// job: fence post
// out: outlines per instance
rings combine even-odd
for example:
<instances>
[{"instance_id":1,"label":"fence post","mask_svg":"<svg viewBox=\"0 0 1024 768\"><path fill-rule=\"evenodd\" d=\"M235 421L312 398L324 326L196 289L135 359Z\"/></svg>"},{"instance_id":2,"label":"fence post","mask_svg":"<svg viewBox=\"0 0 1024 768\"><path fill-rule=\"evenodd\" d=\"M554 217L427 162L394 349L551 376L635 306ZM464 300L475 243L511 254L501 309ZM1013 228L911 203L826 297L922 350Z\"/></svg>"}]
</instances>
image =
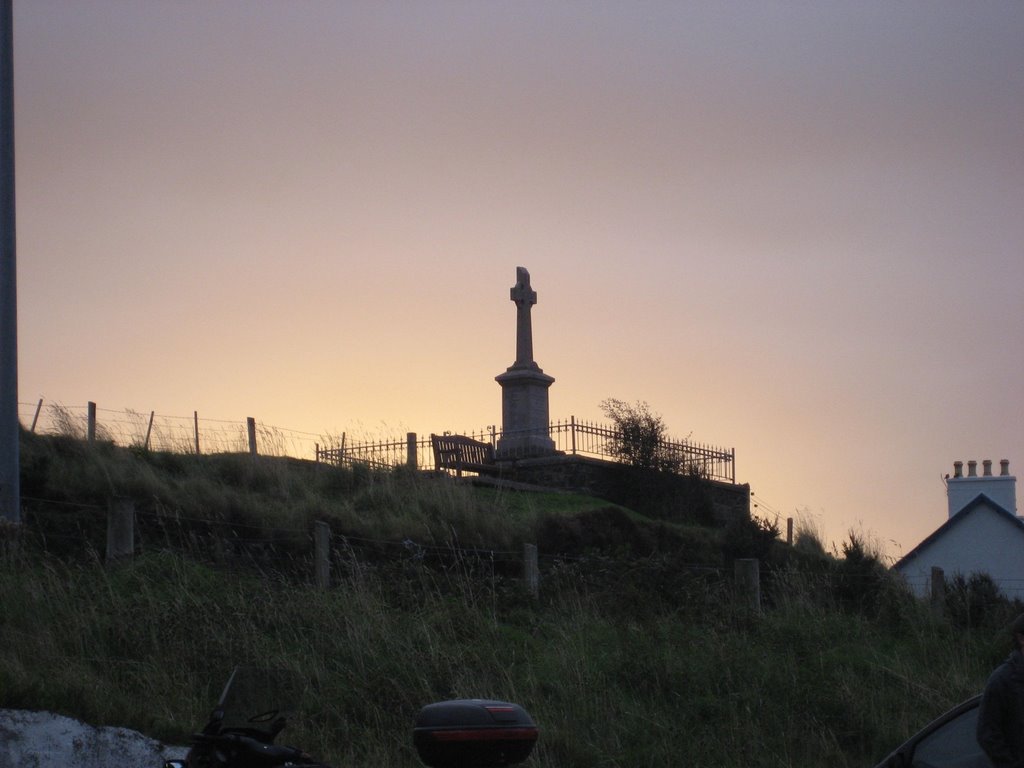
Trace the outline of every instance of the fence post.
<instances>
[{"instance_id":1,"label":"fence post","mask_svg":"<svg viewBox=\"0 0 1024 768\"><path fill-rule=\"evenodd\" d=\"M942 568L934 565L931 569L930 584L930 602L932 611L937 617L941 617L944 613L945 595L945 583L944 572Z\"/></svg>"},{"instance_id":2,"label":"fence post","mask_svg":"<svg viewBox=\"0 0 1024 768\"><path fill-rule=\"evenodd\" d=\"M36 427L37 423L43 403L43 398L40 398L37 404L32 422L30 432L34 434Z\"/></svg>"},{"instance_id":3,"label":"fence post","mask_svg":"<svg viewBox=\"0 0 1024 768\"><path fill-rule=\"evenodd\" d=\"M198 412L194 410L194 428L195 448L195 452L197 456L200 454L199 429L198 424Z\"/></svg>"},{"instance_id":4,"label":"fence post","mask_svg":"<svg viewBox=\"0 0 1024 768\"><path fill-rule=\"evenodd\" d=\"M89 401L87 408L87 440L90 445L94 444L96 437L96 409L97 407L95 402Z\"/></svg>"},{"instance_id":5,"label":"fence post","mask_svg":"<svg viewBox=\"0 0 1024 768\"><path fill-rule=\"evenodd\" d=\"M144 444L144 450L148 451L150 447L150 441L153 423L154 422L155 412L151 410L145 439Z\"/></svg>"},{"instance_id":6,"label":"fence post","mask_svg":"<svg viewBox=\"0 0 1024 768\"><path fill-rule=\"evenodd\" d=\"M540 582L538 559L538 550L536 544L524 543L524 578L529 594L535 598L539 597L539 580Z\"/></svg>"},{"instance_id":7,"label":"fence post","mask_svg":"<svg viewBox=\"0 0 1024 768\"><path fill-rule=\"evenodd\" d=\"M407 465L410 469L414 470L418 468L418 454L417 433L413 432L407 432Z\"/></svg>"},{"instance_id":8,"label":"fence post","mask_svg":"<svg viewBox=\"0 0 1024 768\"><path fill-rule=\"evenodd\" d=\"M247 417L248 442L250 455L255 458L258 454L256 436L256 426L254 417Z\"/></svg>"},{"instance_id":9,"label":"fence post","mask_svg":"<svg viewBox=\"0 0 1024 768\"><path fill-rule=\"evenodd\" d=\"M794 542L794 522L792 517L787 518L787 545L792 546Z\"/></svg>"},{"instance_id":10,"label":"fence post","mask_svg":"<svg viewBox=\"0 0 1024 768\"><path fill-rule=\"evenodd\" d=\"M330 584L330 545L331 533L329 525L322 521L317 521L314 525L314 559L316 584L319 589L328 589Z\"/></svg>"},{"instance_id":11,"label":"fence post","mask_svg":"<svg viewBox=\"0 0 1024 768\"><path fill-rule=\"evenodd\" d=\"M134 526L135 508L133 500L115 497L110 500L108 507L107 540L105 561L108 566L114 564L123 559L132 557L134 553Z\"/></svg>"},{"instance_id":12,"label":"fence post","mask_svg":"<svg viewBox=\"0 0 1024 768\"><path fill-rule=\"evenodd\" d=\"M759 559L736 559L734 565L735 581L740 604L758 616L761 612L761 605L759 571Z\"/></svg>"}]
</instances>

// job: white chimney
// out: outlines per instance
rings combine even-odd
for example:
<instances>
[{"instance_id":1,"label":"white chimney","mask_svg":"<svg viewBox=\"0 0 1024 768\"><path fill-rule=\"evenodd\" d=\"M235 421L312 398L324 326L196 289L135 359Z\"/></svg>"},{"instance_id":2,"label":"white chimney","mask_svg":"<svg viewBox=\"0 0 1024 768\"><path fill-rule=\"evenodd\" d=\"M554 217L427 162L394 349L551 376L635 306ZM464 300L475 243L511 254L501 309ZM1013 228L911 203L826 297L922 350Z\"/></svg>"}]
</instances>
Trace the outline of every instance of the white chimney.
<instances>
[{"instance_id":1,"label":"white chimney","mask_svg":"<svg viewBox=\"0 0 1024 768\"><path fill-rule=\"evenodd\" d=\"M947 480L948 516L952 517L982 494L1013 514L1017 515L1016 500L1016 478L1009 473L1009 461L1004 459L1000 461L1000 475L992 475L992 460L983 460L983 475L977 475L977 461L968 461L968 472L965 477L962 472L963 462L959 461L954 462L954 475Z\"/></svg>"}]
</instances>

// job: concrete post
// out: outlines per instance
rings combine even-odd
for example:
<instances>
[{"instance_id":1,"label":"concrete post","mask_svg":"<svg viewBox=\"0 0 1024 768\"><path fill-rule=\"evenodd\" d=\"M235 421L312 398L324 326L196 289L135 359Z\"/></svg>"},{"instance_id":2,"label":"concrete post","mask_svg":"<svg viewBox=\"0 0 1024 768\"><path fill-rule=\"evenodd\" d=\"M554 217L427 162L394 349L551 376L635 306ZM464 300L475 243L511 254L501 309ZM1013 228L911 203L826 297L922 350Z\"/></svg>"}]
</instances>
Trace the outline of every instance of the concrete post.
<instances>
[{"instance_id":1,"label":"concrete post","mask_svg":"<svg viewBox=\"0 0 1024 768\"><path fill-rule=\"evenodd\" d=\"M539 582L540 580L539 573L538 550L535 544L526 543L524 546L524 579L528 593L536 599L539 595Z\"/></svg>"},{"instance_id":2,"label":"concrete post","mask_svg":"<svg viewBox=\"0 0 1024 768\"><path fill-rule=\"evenodd\" d=\"M735 582L740 606L745 608L755 614L761 614L761 603L759 573L759 559L737 559L734 563Z\"/></svg>"},{"instance_id":3,"label":"concrete post","mask_svg":"<svg viewBox=\"0 0 1024 768\"><path fill-rule=\"evenodd\" d=\"M930 584L930 605L933 612L937 617L943 616L945 611L945 583L944 572L942 568L934 565L931 569Z\"/></svg>"},{"instance_id":4,"label":"concrete post","mask_svg":"<svg viewBox=\"0 0 1024 768\"><path fill-rule=\"evenodd\" d=\"M108 509L107 541L105 562L109 566L127 558L131 558L134 553L134 526L135 508L133 500L115 498L110 501Z\"/></svg>"},{"instance_id":5,"label":"concrete post","mask_svg":"<svg viewBox=\"0 0 1024 768\"><path fill-rule=\"evenodd\" d=\"M327 590L330 585L330 549L331 533L329 525L322 521L317 521L314 526L314 553L316 586L320 589Z\"/></svg>"}]
</instances>

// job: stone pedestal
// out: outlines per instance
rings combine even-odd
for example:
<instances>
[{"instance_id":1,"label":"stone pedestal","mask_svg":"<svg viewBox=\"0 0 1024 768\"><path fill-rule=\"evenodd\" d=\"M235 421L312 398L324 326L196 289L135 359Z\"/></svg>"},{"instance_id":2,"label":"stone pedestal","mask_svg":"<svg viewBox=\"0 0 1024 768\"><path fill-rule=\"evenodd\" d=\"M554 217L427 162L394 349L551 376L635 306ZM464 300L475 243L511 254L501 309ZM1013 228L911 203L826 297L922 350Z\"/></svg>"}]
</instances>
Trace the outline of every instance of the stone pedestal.
<instances>
[{"instance_id":1,"label":"stone pedestal","mask_svg":"<svg viewBox=\"0 0 1024 768\"><path fill-rule=\"evenodd\" d=\"M555 451L555 444L549 435L549 401L548 390L555 379L545 373L535 364L523 366L513 366L495 378L502 389L503 436L497 441L496 458L518 458L548 455Z\"/></svg>"}]
</instances>

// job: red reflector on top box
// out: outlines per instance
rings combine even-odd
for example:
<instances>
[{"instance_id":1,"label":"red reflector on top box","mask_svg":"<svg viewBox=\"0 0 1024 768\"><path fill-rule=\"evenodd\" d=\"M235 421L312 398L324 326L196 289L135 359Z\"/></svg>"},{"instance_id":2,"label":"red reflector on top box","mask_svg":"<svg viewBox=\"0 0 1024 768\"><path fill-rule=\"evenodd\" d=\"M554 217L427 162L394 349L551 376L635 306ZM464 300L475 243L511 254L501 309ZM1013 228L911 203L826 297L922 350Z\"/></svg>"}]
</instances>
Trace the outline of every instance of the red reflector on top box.
<instances>
[{"instance_id":1,"label":"red reflector on top box","mask_svg":"<svg viewBox=\"0 0 1024 768\"><path fill-rule=\"evenodd\" d=\"M539 735L538 729L527 712L518 705L506 702L478 699L461 699L432 704L423 708L417 717L414 729L414 742L421 760L432 768L498 768L522 762L528 757Z\"/></svg>"}]
</instances>

